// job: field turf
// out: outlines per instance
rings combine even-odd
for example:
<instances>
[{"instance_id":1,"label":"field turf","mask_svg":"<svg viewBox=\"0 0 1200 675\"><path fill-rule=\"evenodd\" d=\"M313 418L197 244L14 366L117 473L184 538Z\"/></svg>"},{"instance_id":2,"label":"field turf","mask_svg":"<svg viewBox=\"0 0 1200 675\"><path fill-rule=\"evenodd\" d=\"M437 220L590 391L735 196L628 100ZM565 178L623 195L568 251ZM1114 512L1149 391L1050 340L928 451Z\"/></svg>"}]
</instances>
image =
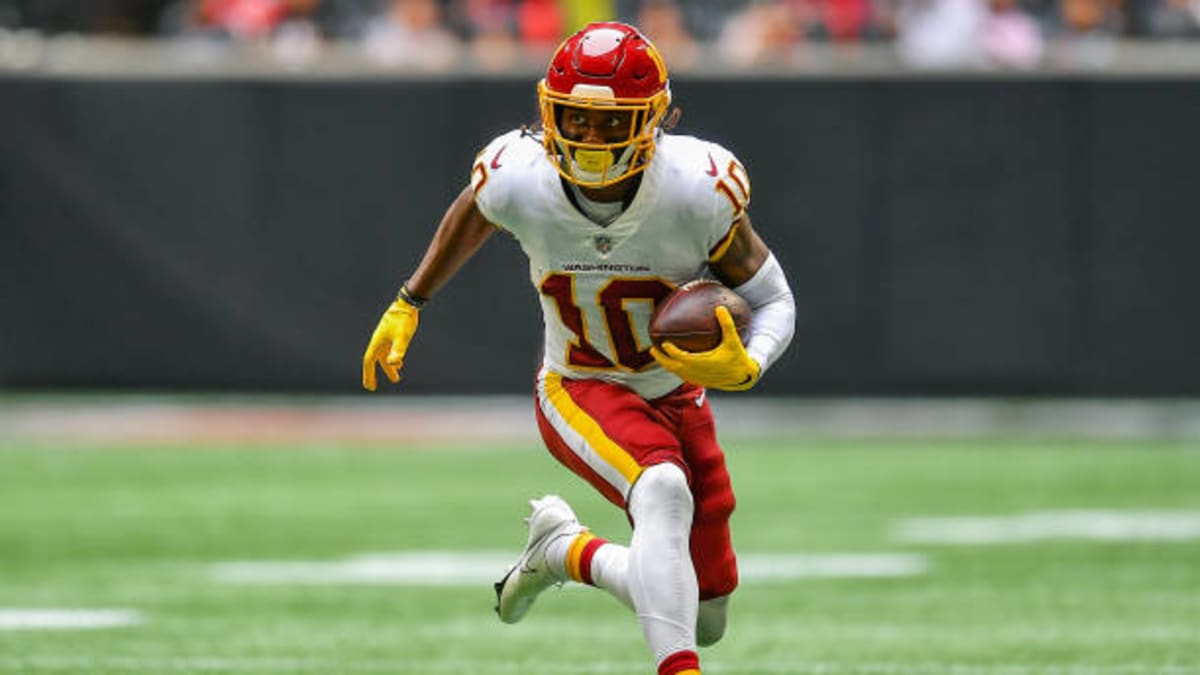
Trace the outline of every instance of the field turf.
<instances>
[{"instance_id":1,"label":"field turf","mask_svg":"<svg viewBox=\"0 0 1200 675\"><path fill-rule=\"evenodd\" d=\"M216 565L232 561L335 562L370 553L520 551L526 500L550 490L565 495L598 534L627 542L625 519L537 447L231 447L227 446L123 447L0 443L0 673L346 673L483 674L652 673L636 620L601 591L569 588L546 593L523 624L504 626L494 618L490 583L437 585L340 579L237 584L215 576ZM755 675L772 673L984 675L1200 673L1200 532L1187 529L1200 512L1200 446L1174 443L830 441L782 440L726 444L739 501L733 530L739 554L915 554L927 562L927 570L907 576L748 579L735 596L724 642L702 652L706 673ZM1089 536L1053 531L1015 542L958 544L901 537L903 519L955 516L1007 517L1060 512L1146 515L1132 531L1098 521ZM55 629L3 624L4 610L125 609L141 619L130 626ZM1163 534L1153 524L1174 514L1185 518Z\"/></svg>"}]
</instances>

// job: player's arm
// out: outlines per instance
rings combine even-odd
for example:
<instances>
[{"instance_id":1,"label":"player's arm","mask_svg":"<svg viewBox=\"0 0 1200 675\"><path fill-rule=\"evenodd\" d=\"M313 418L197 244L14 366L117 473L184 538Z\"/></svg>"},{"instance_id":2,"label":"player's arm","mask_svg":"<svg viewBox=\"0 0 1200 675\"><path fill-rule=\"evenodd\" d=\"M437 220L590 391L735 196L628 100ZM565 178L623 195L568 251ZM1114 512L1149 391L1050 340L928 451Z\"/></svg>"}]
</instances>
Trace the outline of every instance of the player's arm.
<instances>
[{"instance_id":1,"label":"player's arm","mask_svg":"<svg viewBox=\"0 0 1200 675\"><path fill-rule=\"evenodd\" d=\"M422 301L429 299L470 259L497 228L481 213L476 204L473 189L468 185L450 206L442 219L424 256L417 269L404 284L408 292Z\"/></svg>"},{"instance_id":2,"label":"player's arm","mask_svg":"<svg viewBox=\"0 0 1200 675\"><path fill-rule=\"evenodd\" d=\"M722 343L708 352L691 353L676 348L669 343L650 351L660 365L688 381L714 388L729 390L745 390L757 383L763 372L786 348L794 332L795 310L793 296L777 260L751 226L749 217L743 211L733 225L732 238L728 247L708 265L715 276L745 299L754 311L746 340L744 344L727 309L719 306L715 312L723 333Z\"/></svg>"},{"instance_id":3,"label":"player's arm","mask_svg":"<svg viewBox=\"0 0 1200 675\"><path fill-rule=\"evenodd\" d=\"M709 264L710 270L722 283L731 288L737 288L751 279L771 255L771 251L753 229L748 214L744 212L732 223L733 234L730 244L721 256Z\"/></svg>"},{"instance_id":4,"label":"player's arm","mask_svg":"<svg viewBox=\"0 0 1200 675\"><path fill-rule=\"evenodd\" d=\"M743 212L734 224L735 230L731 244L721 257L710 264L710 268L715 276L745 299L753 311L744 346L748 355L759 367L759 375L785 351L794 334L796 315L794 297L781 266L771 251L753 229L747 214Z\"/></svg>"},{"instance_id":5,"label":"player's arm","mask_svg":"<svg viewBox=\"0 0 1200 675\"><path fill-rule=\"evenodd\" d=\"M391 383L398 383L400 370L409 344L417 328L420 308L475 254L496 228L477 208L472 187L468 186L460 194L445 213L417 269L402 286L397 297L383 314L371 338L363 358L362 383L364 388L373 392L376 388L376 365L382 368Z\"/></svg>"}]
</instances>

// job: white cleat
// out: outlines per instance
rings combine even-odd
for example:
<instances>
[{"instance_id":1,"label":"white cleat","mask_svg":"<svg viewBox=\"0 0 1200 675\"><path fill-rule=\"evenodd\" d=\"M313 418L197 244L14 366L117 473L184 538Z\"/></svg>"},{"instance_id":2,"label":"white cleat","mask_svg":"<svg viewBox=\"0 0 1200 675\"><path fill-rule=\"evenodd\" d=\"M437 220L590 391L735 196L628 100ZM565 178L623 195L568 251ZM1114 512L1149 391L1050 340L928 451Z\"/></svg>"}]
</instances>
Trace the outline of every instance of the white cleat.
<instances>
[{"instance_id":1,"label":"white cleat","mask_svg":"<svg viewBox=\"0 0 1200 675\"><path fill-rule=\"evenodd\" d=\"M522 619L540 593L551 586L562 583L564 579L558 578L550 568L545 556L550 543L564 536L573 536L586 530L578 521L572 509L562 498L555 495L546 495L541 500L530 500L531 514L526 520L529 530L527 544L520 558L494 586L497 597L496 611L503 623L516 623Z\"/></svg>"}]
</instances>

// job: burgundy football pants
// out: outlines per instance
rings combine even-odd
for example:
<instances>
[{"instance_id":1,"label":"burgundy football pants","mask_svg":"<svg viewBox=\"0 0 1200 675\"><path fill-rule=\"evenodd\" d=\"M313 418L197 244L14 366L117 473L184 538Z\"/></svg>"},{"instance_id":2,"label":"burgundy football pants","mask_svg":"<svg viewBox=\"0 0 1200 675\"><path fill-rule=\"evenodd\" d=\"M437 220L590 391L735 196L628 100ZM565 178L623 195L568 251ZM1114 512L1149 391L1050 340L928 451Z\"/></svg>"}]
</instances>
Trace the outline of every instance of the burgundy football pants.
<instances>
[{"instance_id":1,"label":"burgundy football pants","mask_svg":"<svg viewBox=\"0 0 1200 675\"><path fill-rule=\"evenodd\" d=\"M716 439L713 417L702 388L687 383L664 397L648 401L624 386L597 380L569 379L543 369L537 380L537 421L549 453L619 507L625 510L628 493L644 468L667 461L676 464L686 473L695 505L690 540L691 555L699 583L700 601L730 594L738 584L736 560L731 544L729 520L736 504L723 453Z\"/></svg>"}]
</instances>

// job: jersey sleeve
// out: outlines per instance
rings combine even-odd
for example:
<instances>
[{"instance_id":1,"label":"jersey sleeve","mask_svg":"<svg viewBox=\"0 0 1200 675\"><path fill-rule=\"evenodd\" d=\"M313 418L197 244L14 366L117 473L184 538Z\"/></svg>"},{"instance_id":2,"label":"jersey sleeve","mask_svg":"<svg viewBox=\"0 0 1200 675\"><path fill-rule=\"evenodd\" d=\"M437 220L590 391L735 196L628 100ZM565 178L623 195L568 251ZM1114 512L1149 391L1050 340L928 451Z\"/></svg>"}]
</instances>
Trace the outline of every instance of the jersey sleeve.
<instances>
[{"instance_id":1,"label":"jersey sleeve","mask_svg":"<svg viewBox=\"0 0 1200 675\"><path fill-rule=\"evenodd\" d=\"M706 220L710 223L708 257L711 263L722 257L732 242L735 231L735 223L745 212L750 202L751 186L748 172L734 154L718 144L709 143L707 159L710 168L705 172L706 184L699 189L707 193L707 199L701 201L710 207Z\"/></svg>"},{"instance_id":2,"label":"jersey sleeve","mask_svg":"<svg viewBox=\"0 0 1200 675\"><path fill-rule=\"evenodd\" d=\"M495 225L511 232L514 224L515 196L521 193L520 182L527 179L520 167L529 161L531 140L519 130L514 130L492 140L478 153L472 166L470 179L477 207L484 216Z\"/></svg>"}]
</instances>

